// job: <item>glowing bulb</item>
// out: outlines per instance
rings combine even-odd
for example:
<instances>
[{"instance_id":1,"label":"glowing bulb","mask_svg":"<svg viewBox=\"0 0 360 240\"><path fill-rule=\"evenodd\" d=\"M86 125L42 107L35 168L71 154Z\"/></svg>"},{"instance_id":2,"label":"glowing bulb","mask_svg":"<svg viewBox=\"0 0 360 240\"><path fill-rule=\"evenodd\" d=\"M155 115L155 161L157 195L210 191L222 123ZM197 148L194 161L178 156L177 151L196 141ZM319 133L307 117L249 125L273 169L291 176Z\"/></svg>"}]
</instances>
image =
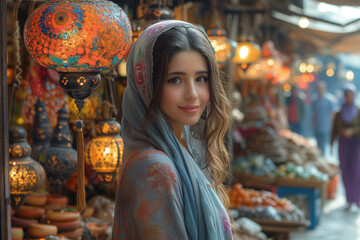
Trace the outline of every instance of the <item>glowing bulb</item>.
<instances>
[{"instance_id":1,"label":"glowing bulb","mask_svg":"<svg viewBox=\"0 0 360 240\"><path fill-rule=\"evenodd\" d=\"M286 92L288 92L292 89L291 88L290 84L286 84L283 86L283 90Z\"/></svg>"},{"instance_id":2,"label":"glowing bulb","mask_svg":"<svg viewBox=\"0 0 360 240\"><path fill-rule=\"evenodd\" d=\"M308 18L306 17L302 17L300 18L298 23L301 28L307 28L309 26L309 22L310 23Z\"/></svg>"},{"instance_id":3,"label":"glowing bulb","mask_svg":"<svg viewBox=\"0 0 360 240\"><path fill-rule=\"evenodd\" d=\"M17 120L17 124L19 125L23 125L24 121L25 120L21 117L20 116Z\"/></svg>"},{"instance_id":4,"label":"glowing bulb","mask_svg":"<svg viewBox=\"0 0 360 240\"><path fill-rule=\"evenodd\" d=\"M349 70L349 71L346 72L346 79L349 81L353 81L354 77L354 73L353 72Z\"/></svg>"},{"instance_id":5,"label":"glowing bulb","mask_svg":"<svg viewBox=\"0 0 360 240\"><path fill-rule=\"evenodd\" d=\"M327 69L326 74L329 78L330 77L334 76L334 70L332 69Z\"/></svg>"},{"instance_id":6,"label":"glowing bulb","mask_svg":"<svg viewBox=\"0 0 360 240\"><path fill-rule=\"evenodd\" d=\"M106 147L108 148L105 148L104 155L105 156L110 153L110 148Z\"/></svg>"},{"instance_id":7,"label":"glowing bulb","mask_svg":"<svg viewBox=\"0 0 360 240\"><path fill-rule=\"evenodd\" d=\"M274 65L274 59L270 58L269 60L268 58L267 64L270 66Z\"/></svg>"},{"instance_id":8,"label":"glowing bulb","mask_svg":"<svg viewBox=\"0 0 360 240\"><path fill-rule=\"evenodd\" d=\"M308 65L307 66L307 71L308 73L312 73L314 70L314 65L310 64Z\"/></svg>"},{"instance_id":9,"label":"glowing bulb","mask_svg":"<svg viewBox=\"0 0 360 240\"><path fill-rule=\"evenodd\" d=\"M243 46L240 48L239 55L241 59L244 59L248 56L249 52L249 48L247 46Z\"/></svg>"},{"instance_id":10,"label":"glowing bulb","mask_svg":"<svg viewBox=\"0 0 360 240\"><path fill-rule=\"evenodd\" d=\"M307 67L306 62L305 64L304 62L299 65L299 70L301 73L305 73L307 69Z\"/></svg>"},{"instance_id":11,"label":"glowing bulb","mask_svg":"<svg viewBox=\"0 0 360 240\"><path fill-rule=\"evenodd\" d=\"M256 69L254 70L260 70L261 69L261 65L259 64L255 64L254 68Z\"/></svg>"}]
</instances>

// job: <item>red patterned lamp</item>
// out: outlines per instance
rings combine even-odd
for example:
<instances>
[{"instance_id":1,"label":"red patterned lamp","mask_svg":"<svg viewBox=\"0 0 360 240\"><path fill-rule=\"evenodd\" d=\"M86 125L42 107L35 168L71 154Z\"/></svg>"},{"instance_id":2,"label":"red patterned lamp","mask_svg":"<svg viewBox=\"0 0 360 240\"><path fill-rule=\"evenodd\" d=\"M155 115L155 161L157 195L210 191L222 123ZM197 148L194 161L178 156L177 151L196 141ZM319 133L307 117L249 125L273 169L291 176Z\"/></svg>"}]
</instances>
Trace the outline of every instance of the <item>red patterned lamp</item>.
<instances>
[{"instance_id":1,"label":"red patterned lamp","mask_svg":"<svg viewBox=\"0 0 360 240\"><path fill-rule=\"evenodd\" d=\"M75 102L79 110L79 116L81 120L81 110L86 98L90 96L94 88L98 86L100 82L100 72L119 64L130 48L132 39L131 27L129 19L123 10L115 4L106 0L49 0L44 3L34 10L27 20L24 29L24 37L27 48L33 58L41 65L59 72L59 82L62 88L64 88L69 96L75 99ZM78 130L78 184L81 185L84 180L83 159L83 147L82 122L78 121L76 125ZM82 211L85 207L85 194L82 187L78 187L81 198L81 206L77 208ZM79 204L79 193L78 195L78 206Z\"/></svg>"}]
</instances>

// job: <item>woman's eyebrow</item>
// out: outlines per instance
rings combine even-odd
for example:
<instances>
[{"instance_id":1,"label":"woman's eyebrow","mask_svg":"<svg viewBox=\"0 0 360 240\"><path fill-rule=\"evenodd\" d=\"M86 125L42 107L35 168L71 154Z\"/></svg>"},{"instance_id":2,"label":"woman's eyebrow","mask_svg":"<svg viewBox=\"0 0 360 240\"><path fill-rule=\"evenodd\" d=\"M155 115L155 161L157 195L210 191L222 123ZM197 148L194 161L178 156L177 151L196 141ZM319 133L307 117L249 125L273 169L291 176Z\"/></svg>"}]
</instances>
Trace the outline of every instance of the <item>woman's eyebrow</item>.
<instances>
[{"instance_id":1,"label":"woman's eyebrow","mask_svg":"<svg viewBox=\"0 0 360 240\"><path fill-rule=\"evenodd\" d=\"M184 72L171 72L173 73L169 73L168 76L171 75L186 75L186 73ZM197 72L195 73L197 74L208 74L208 71L199 71Z\"/></svg>"}]
</instances>

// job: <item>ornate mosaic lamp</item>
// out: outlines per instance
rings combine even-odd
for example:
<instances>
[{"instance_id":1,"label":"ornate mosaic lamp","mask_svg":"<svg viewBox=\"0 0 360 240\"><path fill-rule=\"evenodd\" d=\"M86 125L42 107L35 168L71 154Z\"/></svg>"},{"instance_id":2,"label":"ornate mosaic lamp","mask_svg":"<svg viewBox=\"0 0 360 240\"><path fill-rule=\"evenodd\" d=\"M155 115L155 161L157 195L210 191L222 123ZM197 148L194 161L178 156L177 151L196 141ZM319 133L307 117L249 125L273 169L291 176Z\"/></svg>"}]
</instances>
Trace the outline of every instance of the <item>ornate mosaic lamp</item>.
<instances>
[{"instance_id":1,"label":"ornate mosaic lamp","mask_svg":"<svg viewBox=\"0 0 360 240\"><path fill-rule=\"evenodd\" d=\"M100 72L119 64L130 48L132 38L130 21L124 11L114 3L104 0L49 0L44 3L34 10L27 20L24 29L24 37L27 48L34 60L41 65L59 72L59 80L60 86L64 88L69 96L74 98L79 112L80 121L76 123L78 135L77 139L78 155L78 199L77 206L80 211L84 211L86 204L85 199L84 182L83 137L82 133L81 110L84 104L85 100L100 83Z\"/></svg>"},{"instance_id":2,"label":"ornate mosaic lamp","mask_svg":"<svg viewBox=\"0 0 360 240\"><path fill-rule=\"evenodd\" d=\"M12 206L15 210L19 208L23 204L26 199L27 195L31 192L35 190L43 184L45 179L45 173L44 169L41 164L35 161L30 157L31 153L31 148L26 139L26 132L24 128L16 126L17 127L11 127L9 131L9 178L10 188L11 202Z\"/></svg>"},{"instance_id":3,"label":"ornate mosaic lamp","mask_svg":"<svg viewBox=\"0 0 360 240\"><path fill-rule=\"evenodd\" d=\"M96 124L96 137L91 140L86 147L85 154L86 159L86 163L96 172L99 178L105 185L109 186L111 185L116 174L120 167L122 162L123 148L124 147L123 140L120 136L120 124L114 119L110 113L111 109L103 106L102 117L102 120Z\"/></svg>"}]
</instances>

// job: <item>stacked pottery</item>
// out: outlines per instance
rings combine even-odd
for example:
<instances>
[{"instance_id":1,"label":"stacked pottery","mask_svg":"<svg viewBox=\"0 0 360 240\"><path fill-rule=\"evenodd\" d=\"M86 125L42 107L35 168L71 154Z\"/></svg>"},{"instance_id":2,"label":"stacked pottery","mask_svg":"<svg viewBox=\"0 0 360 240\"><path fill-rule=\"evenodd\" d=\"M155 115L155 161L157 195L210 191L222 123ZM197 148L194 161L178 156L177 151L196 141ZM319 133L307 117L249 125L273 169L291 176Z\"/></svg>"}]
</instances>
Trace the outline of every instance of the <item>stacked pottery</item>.
<instances>
[{"instance_id":1,"label":"stacked pottery","mask_svg":"<svg viewBox=\"0 0 360 240\"><path fill-rule=\"evenodd\" d=\"M65 237L69 239L75 239L80 238L83 232L83 228L81 225L81 215L79 211L77 209L73 208L61 208L59 209L53 210L49 210L46 214L47 221L49 224L57 226L58 230L59 230L58 235L61 236Z\"/></svg>"},{"instance_id":2,"label":"stacked pottery","mask_svg":"<svg viewBox=\"0 0 360 240\"><path fill-rule=\"evenodd\" d=\"M28 232L31 225L34 224L38 224L45 216L45 211L44 206L46 202L47 198L47 193L43 192L33 192L28 195L25 204L15 211L15 216L12 216L11 220L13 228L20 228L25 230L26 234ZM17 236L17 237L21 236L21 232L19 229L16 231L14 230L14 237Z\"/></svg>"},{"instance_id":3,"label":"stacked pottery","mask_svg":"<svg viewBox=\"0 0 360 240\"><path fill-rule=\"evenodd\" d=\"M42 152L46 149L50 147L50 136L51 138L52 129L46 113L45 106L45 105L38 97L38 99L35 105L35 115L34 117L33 136L32 157L34 160L39 161L40 156Z\"/></svg>"}]
</instances>

